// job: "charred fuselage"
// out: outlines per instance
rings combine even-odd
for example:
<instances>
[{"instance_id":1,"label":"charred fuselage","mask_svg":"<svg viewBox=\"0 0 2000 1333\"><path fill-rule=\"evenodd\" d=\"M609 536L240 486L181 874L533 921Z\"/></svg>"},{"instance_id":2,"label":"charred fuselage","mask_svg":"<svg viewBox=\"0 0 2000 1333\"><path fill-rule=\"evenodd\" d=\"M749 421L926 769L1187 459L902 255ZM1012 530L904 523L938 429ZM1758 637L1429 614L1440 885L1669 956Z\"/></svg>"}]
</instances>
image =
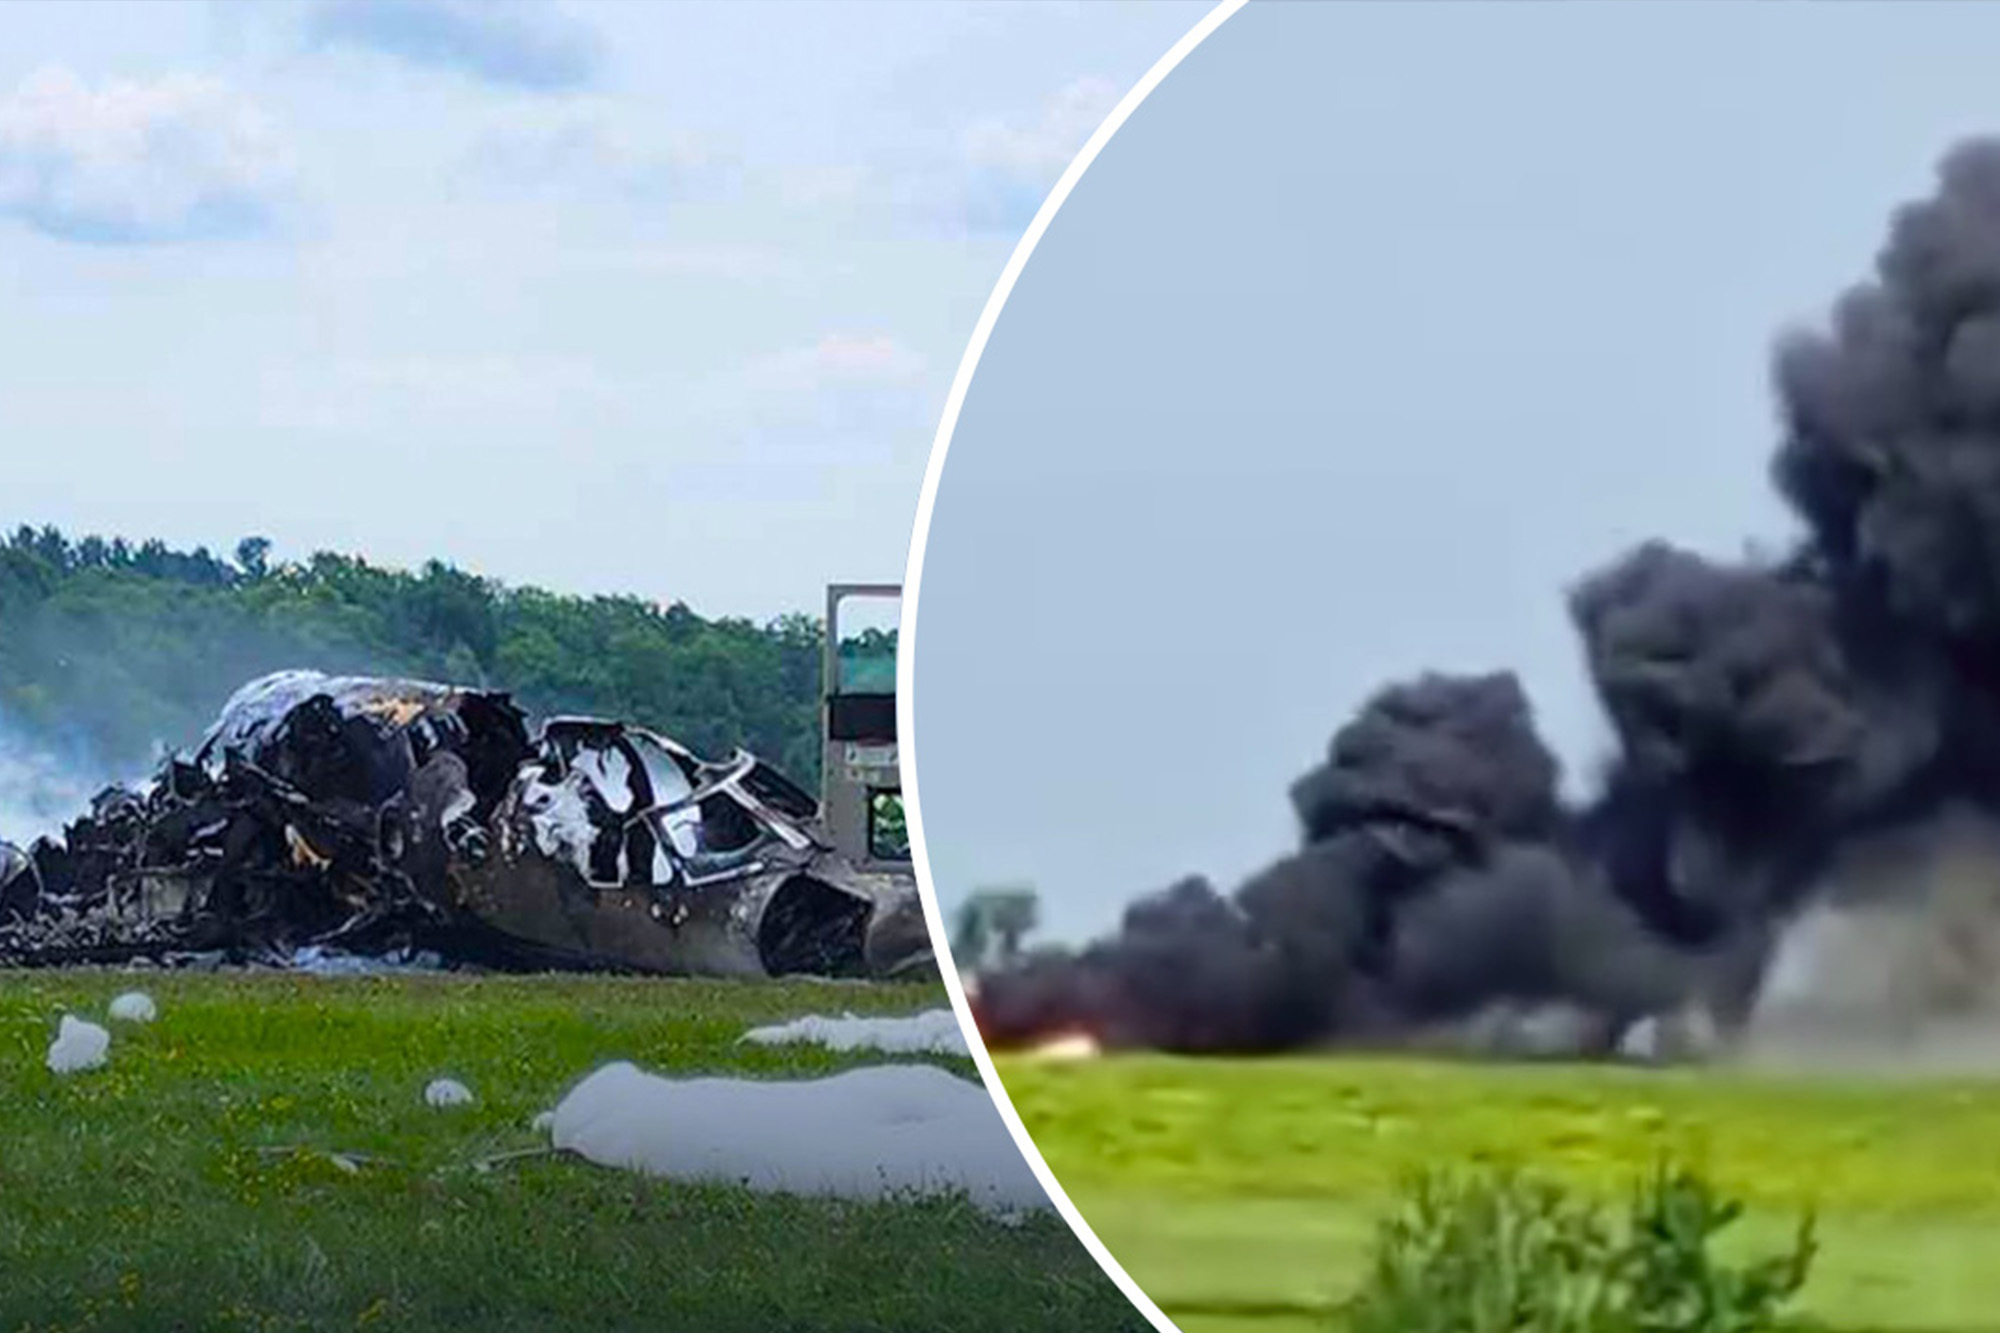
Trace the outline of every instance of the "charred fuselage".
<instances>
[{"instance_id":1,"label":"charred fuselage","mask_svg":"<svg viewBox=\"0 0 2000 1333\"><path fill-rule=\"evenodd\" d=\"M929 967L931 948L913 881L859 871L828 848L814 798L749 753L713 762L646 728L588 718L555 718L534 735L507 694L420 682L285 672L240 689L194 755L168 760L145 790L109 789L58 838L0 852L0 962L30 965L197 953L277 961L310 944L366 953L416 949L483 966L710 975L888 976Z\"/></svg>"}]
</instances>

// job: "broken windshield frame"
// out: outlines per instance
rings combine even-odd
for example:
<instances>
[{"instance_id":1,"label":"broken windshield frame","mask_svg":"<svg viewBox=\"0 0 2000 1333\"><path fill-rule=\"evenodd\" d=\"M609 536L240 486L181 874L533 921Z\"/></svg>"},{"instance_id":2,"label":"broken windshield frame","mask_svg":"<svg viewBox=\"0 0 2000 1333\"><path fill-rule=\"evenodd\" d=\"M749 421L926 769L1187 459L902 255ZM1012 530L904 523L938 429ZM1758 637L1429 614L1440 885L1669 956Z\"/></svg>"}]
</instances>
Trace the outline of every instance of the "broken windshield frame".
<instances>
[{"instance_id":1,"label":"broken windshield frame","mask_svg":"<svg viewBox=\"0 0 2000 1333\"><path fill-rule=\"evenodd\" d=\"M753 755L739 751L726 768L709 776L690 791L632 812L627 820L627 824L643 819L661 820L688 809L703 809L719 798L728 799L760 829L775 836L795 850L805 850L814 845L812 839L785 819L775 817L762 801L745 789L745 782L761 765Z\"/></svg>"},{"instance_id":2,"label":"broken windshield frame","mask_svg":"<svg viewBox=\"0 0 2000 1333\"><path fill-rule=\"evenodd\" d=\"M667 862L668 878L653 885L661 889L675 882L694 887L761 873L769 864L762 852L775 841L798 853L814 848L817 842L785 817L800 809L808 819L817 807L804 794L744 750L722 763L707 761L665 737L641 727L574 717L552 720L543 732L548 749L544 762L553 760L565 778L571 773L589 785L626 832L643 825ZM625 776L634 785L623 792L606 791L603 755L618 754L630 770ZM627 886L589 878L595 888ZM775 815L760 795L780 810ZM639 800L641 783L648 800Z\"/></svg>"}]
</instances>

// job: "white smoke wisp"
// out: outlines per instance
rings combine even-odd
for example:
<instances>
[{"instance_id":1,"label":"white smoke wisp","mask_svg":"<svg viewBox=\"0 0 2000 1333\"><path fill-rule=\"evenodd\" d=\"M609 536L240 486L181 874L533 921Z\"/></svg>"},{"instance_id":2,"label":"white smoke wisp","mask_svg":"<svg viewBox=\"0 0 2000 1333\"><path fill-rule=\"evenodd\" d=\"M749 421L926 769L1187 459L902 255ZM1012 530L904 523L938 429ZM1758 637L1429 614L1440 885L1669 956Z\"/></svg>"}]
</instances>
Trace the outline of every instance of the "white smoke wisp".
<instances>
[{"instance_id":1,"label":"white smoke wisp","mask_svg":"<svg viewBox=\"0 0 2000 1333\"><path fill-rule=\"evenodd\" d=\"M106 787L122 782L130 786L135 775L116 772L107 765L92 760L81 746L61 744L37 735L0 710L0 840L25 847L41 836L54 834L88 808L91 799Z\"/></svg>"},{"instance_id":2,"label":"white smoke wisp","mask_svg":"<svg viewBox=\"0 0 2000 1333\"><path fill-rule=\"evenodd\" d=\"M1753 1064L2000 1075L2000 823L1959 807L1905 830L1863 840L1837 858L1821 894L1779 934L1739 1055Z\"/></svg>"}]
</instances>

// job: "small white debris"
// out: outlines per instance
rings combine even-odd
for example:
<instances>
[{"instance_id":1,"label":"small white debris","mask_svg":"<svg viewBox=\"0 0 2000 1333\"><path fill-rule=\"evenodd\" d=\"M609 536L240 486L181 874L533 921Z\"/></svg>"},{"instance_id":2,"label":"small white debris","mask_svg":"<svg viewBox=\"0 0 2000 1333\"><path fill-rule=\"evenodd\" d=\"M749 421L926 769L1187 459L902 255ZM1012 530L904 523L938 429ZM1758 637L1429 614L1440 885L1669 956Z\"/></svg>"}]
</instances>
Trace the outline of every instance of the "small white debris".
<instances>
[{"instance_id":1,"label":"small white debris","mask_svg":"<svg viewBox=\"0 0 2000 1333\"><path fill-rule=\"evenodd\" d=\"M471 1104L475 1100L473 1094L464 1084L452 1079L437 1079L428 1084L424 1093L424 1099L430 1107L441 1108Z\"/></svg>"},{"instance_id":2,"label":"small white debris","mask_svg":"<svg viewBox=\"0 0 2000 1333\"><path fill-rule=\"evenodd\" d=\"M66 1014L61 1019L58 1034L50 1046L47 1055L47 1067L55 1073L64 1074L99 1067L107 1061L110 1036L108 1030L96 1024Z\"/></svg>"},{"instance_id":3,"label":"small white debris","mask_svg":"<svg viewBox=\"0 0 2000 1333\"><path fill-rule=\"evenodd\" d=\"M120 994L109 1003L108 1014L112 1020L139 1023L151 1023L157 1018L158 1010L152 998L144 992L133 991Z\"/></svg>"},{"instance_id":4,"label":"small white debris","mask_svg":"<svg viewBox=\"0 0 2000 1333\"><path fill-rule=\"evenodd\" d=\"M906 1017L862 1018L850 1013L834 1019L814 1014L785 1024L752 1029L742 1040L759 1044L813 1043L840 1053L866 1048L893 1054L927 1053L969 1056L967 1041L952 1010L937 1009Z\"/></svg>"},{"instance_id":5,"label":"small white debris","mask_svg":"<svg viewBox=\"0 0 2000 1333\"><path fill-rule=\"evenodd\" d=\"M295 950L283 966L293 971L320 976L369 976L442 970L442 956L433 951L414 951L406 947L385 954L365 956L349 954L320 945L310 945Z\"/></svg>"}]
</instances>

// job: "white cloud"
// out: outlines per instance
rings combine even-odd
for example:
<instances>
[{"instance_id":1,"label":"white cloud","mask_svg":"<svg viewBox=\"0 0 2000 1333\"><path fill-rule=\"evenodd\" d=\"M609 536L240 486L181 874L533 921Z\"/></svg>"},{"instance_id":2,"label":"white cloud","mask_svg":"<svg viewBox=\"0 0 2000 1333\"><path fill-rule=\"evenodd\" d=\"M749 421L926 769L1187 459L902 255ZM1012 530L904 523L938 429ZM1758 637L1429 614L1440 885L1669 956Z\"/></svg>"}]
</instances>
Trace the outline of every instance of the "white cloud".
<instances>
[{"instance_id":1,"label":"white cloud","mask_svg":"<svg viewBox=\"0 0 2000 1333\"><path fill-rule=\"evenodd\" d=\"M294 368L260 377L258 419L269 425L329 432L381 432L415 423L425 428L489 426L496 423L559 422L587 413L618 410L626 401L627 389L588 360L528 354L451 353L344 359L308 370Z\"/></svg>"},{"instance_id":2,"label":"white cloud","mask_svg":"<svg viewBox=\"0 0 2000 1333\"><path fill-rule=\"evenodd\" d=\"M545 1L533 5L520 0L318 0L308 20L309 39L319 46L348 46L384 54L417 66L450 69L485 82L546 91L575 88L592 82L601 64L602 48L596 32Z\"/></svg>"},{"instance_id":3,"label":"white cloud","mask_svg":"<svg viewBox=\"0 0 2000 1333\"><path fill-rule=\"evenodd\" d=\"M154 81L112 81L94 89L67 69L49 68L28 77L0 103L0 212L54 236L96 242L146 242L240 233L267 226L293 178L292 152L270 117L215 79L173 74Z\"/></svg>"},{"instance_id":4,"label":"white cloud","mask_svg":"<svg viewBox=\"0 0 2000 1333\"><path fill-rule=\"evenodd\" d=\"M841 469L897 465L926 448L938 405L927 358L892 335L873 332L836 332L799 346L763 355L694 387L682 403L695 420L705 422L709 455L751 469L806 465Z\"/></svg>"},{"instance_id":5,"label":"white cloud","mask_svg":"<svg viewBox=\"0 0 2000 1333\"><path fill-rule=\"evenodd\" d=\"M990 117L971 124L961 138L961 153L967 170L966 221L977 230L1016 230L1025 227L1061 174L1120 100L1122 90L1108 78L1088 77L1071 82L1045 101L1036 118L1023 124Z\"/></svg>"},{"instance_id":6,"label":"white cloud","mask_svg":"<svg viewBox=\"0 0 2000 1333\"><path fill-rule=\"evenodd\" d=\"M970 126L962 138L966 159L976 169L999 171L1015 178L1052 185L1090 136L1116 106L1121 90L1110 80L1092 77L1076 80L1046 100L1036 121L1022 126L996 118L987 118Z\"/></svg>"},{"instance_id":7,"label":"white cloud","mask_svg":"<svg viewBox=\"0 0 2000 1333\"><path fill-rule=\"evenodd\" d=\"M867 169L854 165L815 165L782 168L776 174L778 196L786 207L809 210L833 207L849 207L857 201L867 183Z\"/></svg>"},{"instance_id":8,"label":"white cloud","mask_svg":"<svg viewBox=\"0 0 2000 1333\"><path fill-rule=\"evenodd\" d=\"M739 175L736 156L709 138L653 123L606 99L588 97L555 104L518 106L495 114L471 150L469 164L481 175L516 186L564 189L600 187L641 195L681 197L716 194L729 188Z\"/></svg>"},{"instance_id":9,"label":"white cloud","mask_svg":"<svg viewBox=\"0 0 2000 1333\"><path fill-rule=\"evenodd\" d=\"M803 270L798 260L782 249L769 245L688 243L571 250L563 253L564 268L581 271L605 271L642 276L760 280L794 276Z\"/></svg>"},{"instance_id":10,"label":"white cloud","mask_svg":"<svg viewBox=\"0 0 2000 1333\"><path fill-rule=\"evenodd\" d=\"M920 382L928 365L927 358L893 337L885 334L838 333L825 335L812 344L775 353L752 362L745 372L746 386L759 392L812 393L851 387L907 387Z\"/></svg>"}]
</instances>

